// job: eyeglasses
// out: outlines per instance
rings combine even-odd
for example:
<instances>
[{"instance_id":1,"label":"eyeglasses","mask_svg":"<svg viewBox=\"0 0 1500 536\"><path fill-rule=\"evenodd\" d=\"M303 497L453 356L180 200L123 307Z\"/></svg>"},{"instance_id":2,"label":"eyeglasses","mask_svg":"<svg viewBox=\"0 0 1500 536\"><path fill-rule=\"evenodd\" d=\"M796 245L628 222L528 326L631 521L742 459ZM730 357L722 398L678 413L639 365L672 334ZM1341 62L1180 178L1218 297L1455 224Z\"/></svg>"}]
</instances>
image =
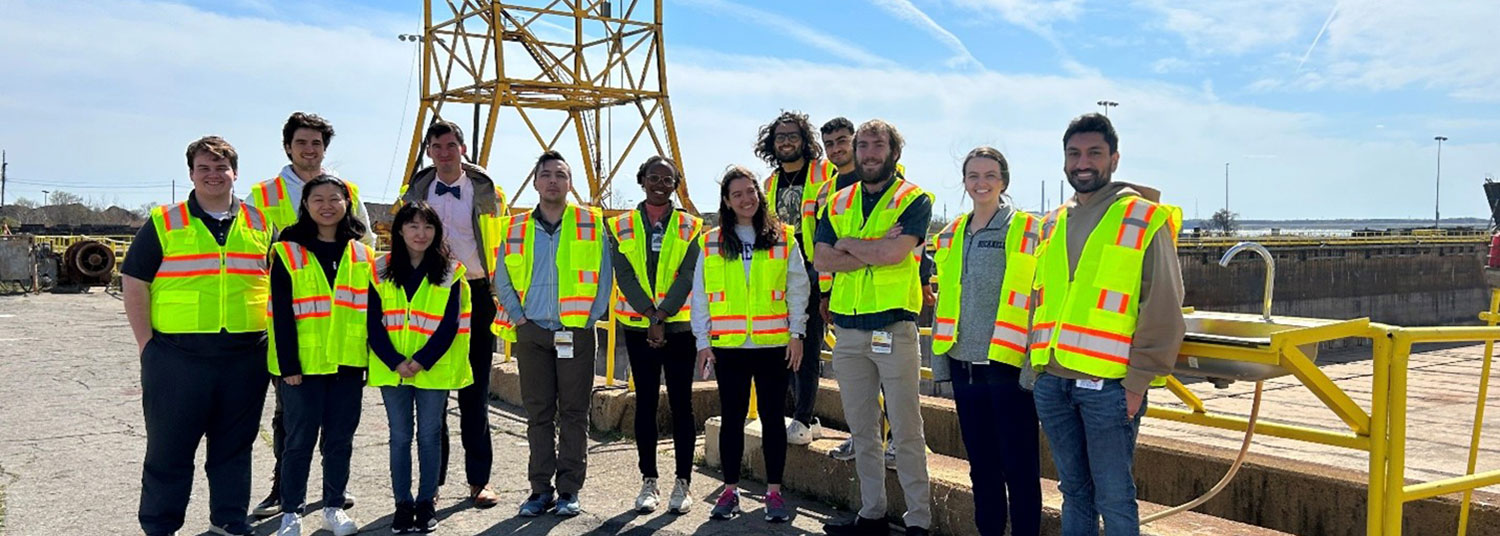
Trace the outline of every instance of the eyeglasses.
<instances>
[{"instance_id":1,"label":"eyeglasses","mask_svg":"<svg viewBox=\"0 0 1500 536\"><path fill-rule=\"evenodd\" d=\"M669 184L675 182L676 178L674 175L646 174L643 178L643 182L654 184Z\"/></svg>"},{"instance_id":2,"label":"eyeglasses","mask_svg":"<svg viewBox=\"0 0 1500 536\"><path fill-rule=\"evenodd\" d=\"M801 134L797 133L783 133L781 134L775 134L773 140L778 143L785 142L795 142L803 140Z\"/></svg>"}]
</instances>

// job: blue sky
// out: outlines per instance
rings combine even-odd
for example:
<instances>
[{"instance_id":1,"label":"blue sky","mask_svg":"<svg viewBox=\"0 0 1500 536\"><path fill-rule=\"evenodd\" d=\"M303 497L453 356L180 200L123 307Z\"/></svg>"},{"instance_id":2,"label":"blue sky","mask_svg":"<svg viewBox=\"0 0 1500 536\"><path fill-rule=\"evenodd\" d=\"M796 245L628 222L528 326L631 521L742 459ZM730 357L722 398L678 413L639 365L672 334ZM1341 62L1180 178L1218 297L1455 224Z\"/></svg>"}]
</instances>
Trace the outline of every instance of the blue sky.
<instances>
[{"instance_id":1,"label":"blue sky","mask_svg":"<svg viewBox=\"0 0 1500 536\"><path fill-rule=\"evenodd\" d=\"M1166 200L1205 217L1224 203L1224 163L1231 164L1231 208L1246 218L1432 217L1437 155L1433 135L1444 134L1442 204L1444 217L1486 215L1479 184L1486 174L1500 174L1500 69L1488 25L1500 18L1500 3L1489 0L1408 1L1188 0L666 0L669 85L693 196L700 206L713 206L714 175L730 162L765 168L749 152L756 128L784 108L808 112L818 124L836 115L890 120L908 137L907 168L951 213L964 209L956 161L975 144L995 145L1012 161L1014 202L1032 210L1055 201L1061 174L1060 135L1069 119L1105 99L1121 103L1109 112L1122 137L1119 178L1162 188ZM339 130L327 161L378 201L394 195L413 119L412 47L393 36L420 31L421 3L407 0L108 2L0 0L0 143L12 162L7 198L41 198L40 189L65 190L128 207L170 200L173 179L186 191L182 148L199 134L222 133L241 150L241 194L283 165L278 126L293 109L329 116ZM490 167L512 191L537 151L526 135L503 125ZM640 199L633 183L619 181L622 199Z\"/></svg>"}]
</instances>

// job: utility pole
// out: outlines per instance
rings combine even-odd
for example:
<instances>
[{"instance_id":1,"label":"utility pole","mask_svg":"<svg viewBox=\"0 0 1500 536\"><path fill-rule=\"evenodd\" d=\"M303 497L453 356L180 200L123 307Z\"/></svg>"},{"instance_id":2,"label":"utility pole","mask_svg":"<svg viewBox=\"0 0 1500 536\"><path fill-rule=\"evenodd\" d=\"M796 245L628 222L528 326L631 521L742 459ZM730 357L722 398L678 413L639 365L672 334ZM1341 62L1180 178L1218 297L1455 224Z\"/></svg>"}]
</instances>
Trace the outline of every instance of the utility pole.
<instances>
[{"instance_id":1,"label":"utility pole","mask_svg":"<svg viewBox=\"0 0 1500 536\"><path fill-rule=\"evenodd\" d=\"M1229 173L1230 163L1226 162L1225 165L1225 198L1224 209L1227 213L1229 210Z\"/></svg>"},{"instance_id":2,"label":"utility pole","mask_svg":"<svg viewBox=\"0 0 1500 536\"><path fill-rule=\"evenodd\" d=\"M5 192L6 172L6 168L8 168L8 162L6 159L6 154L4 151L0 151L0 208L5 207Z\"/></svg>"},{"instance_id":3,"label":"utility pole","mask_svg":"<svg viewBox=\"0 0 1500 536\"><path fill-rule=\"evenodd\" d=\"M1040 212L1045 214L1047 211L1047 195L1045 183L1047 181L1043 180L1041 184L1041 192L1042 196Z\"/></svg>"},{"instance_id":4,"label":"utility pole","mask_svg":"<svg viewBox=\"0 0 1500 536\"><path fill-rule=\"evenodd\" d=\"M175 178L172 182L172 203L176 204L175 183L176 183Z\"/></svg>"},{"instance_id":5,"label":"utility pole","mask_svg":"<svg viewBox=\"0 0 1500 536\"><path fill-rule=\"evenodd\" d=\"M1434 140L1438 142L1437 151L1437 170L1435 182L1435 187L1434 230L1440 229L1440 190L1441 168L1441 153L1442 143L1448 140L1447 137L1439 135L1434 137Z\"/></svg>"}]
</instances>

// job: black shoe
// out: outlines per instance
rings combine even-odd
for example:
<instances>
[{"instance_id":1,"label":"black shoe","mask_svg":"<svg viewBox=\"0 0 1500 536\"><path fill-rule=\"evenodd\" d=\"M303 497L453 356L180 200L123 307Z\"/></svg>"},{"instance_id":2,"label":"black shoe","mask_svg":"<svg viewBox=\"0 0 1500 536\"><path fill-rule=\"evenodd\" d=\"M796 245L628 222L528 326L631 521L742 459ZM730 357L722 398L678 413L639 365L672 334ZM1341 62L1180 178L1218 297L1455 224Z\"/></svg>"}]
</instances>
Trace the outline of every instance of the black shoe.
<instances>
[{"instance_id":1,"label":"black shoe","mask_svg":"<svg viewBox=\"0 0 1500 536\"><path fill-rule=\"evenodd\" d=\"M416 532L415 509L415 505L408 503L397 504L392 520L391 530L393 534L411 534Z\"/></svg>"},{"instance_id":2,"label":"black shoe","mask_svg":"<svg viewBox=\"0 0 1500 536\"><path fill-rule=\"evenodd\" d=\"M883 520L868 519L857 515L852 519L839 523L828 523L823 525L824 533L830 536L887 536L889 532L889 525Z\"/></svg>"},{"instance_id":3,"label":"black shoe","mask_svg":"<svg viewBox=\"0 0 1500 536\"><path fill-rule=\"evenodd\" d=\"M906 536L929 536L930 532L927 528L919 527L906 527L905 532Z\"/></svg>"},{"instance_id":4,"label":"black shoe","mask_svg":"<svg viewBox=\"0 0 1500 536\"><path fill-rule=\"evenodd\" d=\"M281 502L278 490L273 489L266 497L253 508L252 514L257 517L267 517L279 514L281 511Z\"/></svg>"},{"instance_id":5,"label":"black shoe","mask_svg":"<svg viewBox=\"0 0 1500 536\"><path fill-rule=\"evenodd\" d=\"M435 504L430 501L417 503L416 507L415 524L414 526L417 532L426 533L433 532L439 525L435 512Z\"/></svg>"},{"instance_id":6,"label":"black shoe","mask_svg":"<svg viewBox=\"0 0 1500 536\"><path fill-rule=\"evenodd\" d=\"M355 497L351 494L346 493L343 504L343 509L348 510L352 509L355 505Z\"/></svg>"}]
</instances>

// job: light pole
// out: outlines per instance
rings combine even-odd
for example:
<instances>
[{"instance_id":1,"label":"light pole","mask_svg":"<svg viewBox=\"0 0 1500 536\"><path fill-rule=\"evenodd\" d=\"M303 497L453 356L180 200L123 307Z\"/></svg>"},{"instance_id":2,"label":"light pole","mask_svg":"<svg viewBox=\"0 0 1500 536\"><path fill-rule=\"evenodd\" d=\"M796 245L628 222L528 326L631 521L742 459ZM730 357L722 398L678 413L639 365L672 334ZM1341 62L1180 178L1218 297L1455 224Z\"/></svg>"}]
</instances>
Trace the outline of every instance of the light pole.
<instances>
[{"instance_id":1,"label":"light pole","mask_svg":"<svg viewBox=\"0 0 1500 536\"><path fill-rule=\"evenodd\" d=\"M1116 107L1120 104L1118 102L1107 100L1099 100L1096 104L1102 107L1105 115L1108 118L1109 108Z\"/></svg>"},{"instance_id":2,"label":"light pole","mask_svg":"<svg viewBox=\"0 0 1500 536\"><path fill-rule=\"evenodd\" d=\"M1437 151L1437 164L1435 185L1434 230L1440 229L1440 190L1441 168L1441 151L1442 143L1449 139L1445 136L1434 136L1434 140L1438 142Z\"/></svg>"},{"instance_id":3,"label":"light pole","mask_svg":"<svg viewBox=\"0 0 1500 536\"><path fill-rule=\"evenodd\" d=\"M1229 171L1230 163L1226 162L1225 165L1225 200L1224 209L1227 213L1229 210Z\"/></svg>"}]
</instances>

